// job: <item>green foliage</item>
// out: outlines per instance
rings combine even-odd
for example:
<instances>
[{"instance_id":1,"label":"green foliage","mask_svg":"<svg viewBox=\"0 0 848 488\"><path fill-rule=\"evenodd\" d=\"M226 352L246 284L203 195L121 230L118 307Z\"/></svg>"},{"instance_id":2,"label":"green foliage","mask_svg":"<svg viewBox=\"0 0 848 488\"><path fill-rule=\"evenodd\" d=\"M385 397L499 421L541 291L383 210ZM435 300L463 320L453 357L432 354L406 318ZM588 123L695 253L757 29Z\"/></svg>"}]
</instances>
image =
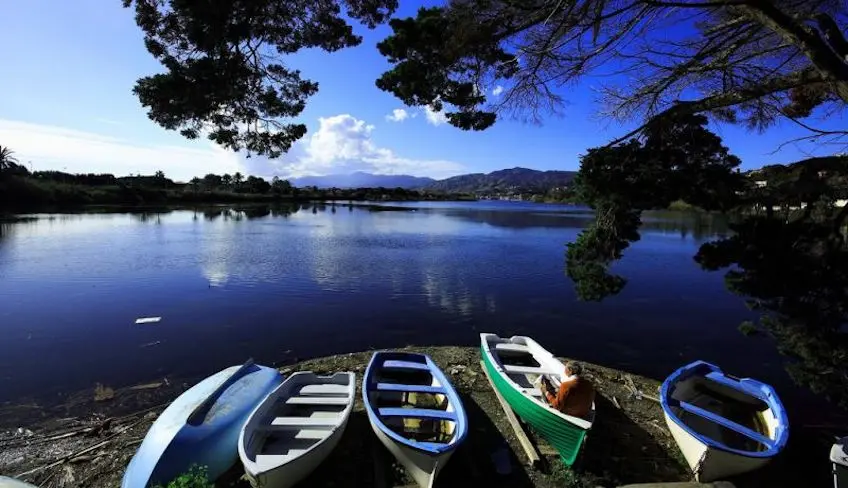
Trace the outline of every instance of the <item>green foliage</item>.
<instances>
[{"instance_id":1,"label":"green foliage","mask_svg":"<svg viewBox=\"0 0 848 488\"><path fill-rule=\"evenodd\" d=\"M633 139L620 145L590 149L581 159L581 168L575 180L576 198L597 210L595 222L581 233L575 242L568 244L566 256L566 273L575 283L579 299L596 301L620 292L626 284L626 278L608 273L610 263L621 258L623 251L633 242L639 239L640 216L643 210L666 208L673 202L684 198L707 209L726 208L736 200L736 192L743 188L743 177L734 171L741 162L721 144L721 139L706 128L707 119L699 115L687 115L665 120L655 120L646 131L644 141Z\"/></svg>"},{"instance_id":2,"label":"green foliage","mask_svg":"<svg viewBox=\"0 0 848 488\"><path fill-rule=\"evenodd\" d=\"M189 0L122 0L125 7L134 7L136 22L143 31L146 49L163 65L164 72L140 78L133 89L151 119L166 129L179 131L185 137L195 139L205 134L207 138L227 148L276 158L306 133L306 125L298 123L283 123L281 120L298 116L305 108L306 99L317 92L319 84L302 78L299 71L285 66L283 56L308 48L319 48L330 52L361 43L361 37L355 35L346 18L357 19L371 28L385 21L397 7L397 0L346 0L341 2L300 0L224 0L209 2ZM344 16L341 11L341 5L347 9Z\"/></svg>"},{"instance_id":3,"label":"green foliage","mask_svg":"<svg viewBox=\"0 0 848 488\"><path fill-rule=\"evenodd\" d=\"M0 173L6 172L16 166L18 162L16 158L13 156L14 152L8 147L0 146Z\"/></svg>"},{"instance_id":4,"label":"green foliage","mask_svg":"<svg viewBox=\"0 0 848 488\"><path fill-rule=\"evenodd\" d=\"M174 203L178 204L260 202L304 200L389 200L398 201L443 200L458 199L461 195L391 188L325 189L311 188L297 189L286 180L275 178L272 184L259 177L249 176L245 181L240 173L230 177L208 174L203 179L194 178L187 184L177 183L159 176L136 176L116 178L112 175L75 175L59 172L37 172L32 175L12 175L0 179L0 209L13 209L18 210L36 207L92 205L141 205Z\"/></svg>"},{"instance_id":5,"label":"green foliage","mask_svg":"<svg viewBox=\"0 0 848 488\"><path fill-rule=\"evenodd\" d=\"M479 109L486 98L479 90L472 77L477 61L490 64L499 64L504 67L499 72L502 77L507 77L514 73L513 64L509 63L513 56L501 48L495 38L498 25L477 16L474 2L457 2L452 5L468 7L450 10L438 7L419 9L417 18L394 19L389 22L394 34L378 44L379 51L396 65L375 82L378 88L392 93L406 104L412 106L428 105L439 111L445 102L457 107L458 111L446 113L449 123L465 130L483 130L494 124L497 115L493 112ZM466 55L472 51L475 56L474 61Z\"/></svg>"},{"instance_id":6,"label":"green foliage","mask_svg":"<svg viewBox=\"0 0 848 488\"><path fill-rule=\"evenodd\" d=\"M276 194L288 194L292 192L293 188L292 184L287 180L281 179L276 176L272 180L271 187L272 191Z\"/></svg>"},{"instance_id":7,"label":"green foliage","mask_svg":"<svg viewBox=\"0 0 848 488\"><path fill-rule=\"evenodd\" d=\"M443 7L421 8L416 17L391 20L392 35L377 45L392 67L377 80L377 86L411 106L449 104L457 109L448 113L448 121L458 128L480 130L491 126L501 114L526 115L537 121L541 112L554 111L566 106L563 87L577 83L594 72L615 73L623 76L601 76L592 80L606 107L605 116L641 121L654 114L704 113L724 122L743 123L750 129L765 129L781 116L808 117L816 107L828 104L837 109L848 100L848 78L839 41L844 45L845 15L844 2L799 1L770 3L765 9L756 2L675 2L574 0L564 3L471 0L446 2ZM497 83L504 91L487 99L486 89ZM693 25L691 29L668 30L669 24ZM848 131L835 131L814 136L847 135ZM828 26L826 33L811 27L814 17L820 30ZM809 32L809 36L795 36L792 32Z\"/></svg>"},{"instance_id":8,"label":"green foliage","mask_svg":"<svg viewBox=\"0 0 848 488\"><path fill-rule=\"evenodd\" d=\"M608 268L612 262L621 258L624 250L633 242L639 239L638 229L641 222L639 212L612 206L608 206L598 210L595 224L583 231L573 243L567 244L566 261L566 273L575 284L577 295L581 300L599 301L608 296L619 293L627 283L626 278L608 273Z\"/></svg>"},{"instance_id":9,"label":"green foliage","mask_svg":"<svg viewBox=\"0 0 848 488\"><path fill-rule=\"evenodd\" d=\"M736 156L731 155L719 137L706 128L707 118L700 115L685 115L653 120L644 132L644 142L634 139L615 146L590 149L581 159L581 167L575 182L579 198L594 208L612 205L639 210L666 208L674 201L684 199L688 202L708 210L728 209L736 205L736 192L744 188L744 178L735 171L741 162Z\"/></svg>"},{"instance_id":10,"label":"green foliage","mask_svg":"<svg viewBox=\"0 0 848 488\"><path fill-rule=\"evenodd\" d=\"M759 328L753 323L750 321L745 321L738 326L738 330L745 336L751 336L758 335L760 332Z\"/></svg>"},{"instance_id":11,"label":"green foliage","mask_svg":"<svg viewBox=\"0 0 848 488\"><path fill-rule=\"evenodd\" d=\"M848 248L841 228L848 213L847 207L818 217L802 215L790 221L772 217L753 215L731 226L734 234L727 239L703 245L694 259L706 270L730 268L725 275L726 286L735 293L744 296L752 309L764 314L758 325L776 340L779 350L790 359L788 370L794 380L848 408L848 342L842 328L848 319Z\"/></svg>"},{"instance_id":12,"label":"green foliage","mask_svg":"<svg viewBox=\"0 0 848 488\"><path fill-rule=\"evenodd\" d=\"M214 483L210 482L207 475L207 468L201 466L193 465L188 472L181 474L171 481L166 486L158 485L153 488L214 488Z\"/></svg>"},{"instance_id":13,"label":"green foliage","mask_svg":"<svg viewBox=\"0 0 848 488\"><path fill-rule=\"evenodd\" d=\"M848 339L843 329L848 320L848 247L846 235L848 207L835 207L834 202L848 191L848 156L813 158L788 166L771 166L751 173L746 181L734 171L739 160L728 154L718 138L704 132L702 121L690 119L688 128L674 128L667 132L649 132L644 142L632 141L621 145L591 150L583 157L576 181L579 195L597 210L596 222L567 247L567 273L574 282L579 297L594 301L619 292L625 284L624 278L610 274L607 269L638 236L639 214L646 209L665 206L680 198L708 209L736 209L736 221L731 224L732 236L702 246L694 259L706 270L727 269L725 279L728 290L745 297L751 309L763 314L758 323L743 323L738 329L745 335L767 333L788 360L787 369L794 380L848 409Z\"/></svg>"}]
</instances>

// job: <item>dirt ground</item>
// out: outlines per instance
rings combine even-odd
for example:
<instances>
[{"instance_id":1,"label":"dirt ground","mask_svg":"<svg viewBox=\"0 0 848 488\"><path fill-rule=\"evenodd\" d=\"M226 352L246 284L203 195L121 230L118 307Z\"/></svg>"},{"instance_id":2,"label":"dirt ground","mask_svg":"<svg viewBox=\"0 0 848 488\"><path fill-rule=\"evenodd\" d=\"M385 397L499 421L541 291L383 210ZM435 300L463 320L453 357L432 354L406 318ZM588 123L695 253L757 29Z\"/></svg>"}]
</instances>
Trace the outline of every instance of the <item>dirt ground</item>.
<instances>
[{"instance_id":1,"label":"dirt ground","mask_svg":"<svg viewBox=\"0 0 848 488\"><path fill-rule=\"evenodd\" d=\"M471 428L467 439L438 477L437 486L535 487L539 488L566 487L580 488L613 487L629 483L686 481L692 478L665 424L657 399L658 381L586 363L587 375L598 388L596 421L576 466L566 469L550 446L529 432L542 455L542 463L532 468L481 368L478 348L462 347L417 347L413 350L429 354L449 377L462 398ZM14 476L42 487L118 487L125 467L153 422L170 401L191 385L186 382L161 380L116 391L101 385L69 397L63 404L47 408L37 405L0 405L0 475ZM373 435L358 391L358 400L341 443L324 464L334 469L319 469L299 486L324 487L371 487L384 488L413 485L405 472ZM826 463L816 464L814 476L810 474L808 441L791 446L781 458L764 469L733 481L740 487L821 486L812 479L826 481ZM280 369L284 373L309 370L321 373L355 371L359 382L372 352L363 352L308 360ZM217 483L217 487L247 487L238 464Z\"/></svg>"}]
</instances>

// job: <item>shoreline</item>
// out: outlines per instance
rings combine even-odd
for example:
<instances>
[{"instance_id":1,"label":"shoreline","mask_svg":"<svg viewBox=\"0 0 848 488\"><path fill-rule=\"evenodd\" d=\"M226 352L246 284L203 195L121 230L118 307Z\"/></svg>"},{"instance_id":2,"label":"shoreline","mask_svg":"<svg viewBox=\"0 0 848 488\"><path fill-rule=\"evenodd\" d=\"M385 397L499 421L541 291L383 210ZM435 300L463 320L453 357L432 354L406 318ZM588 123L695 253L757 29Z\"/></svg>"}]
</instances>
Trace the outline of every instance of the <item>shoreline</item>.
<instances>
[{"instance_id":1,"label":"shoreline","mask_svg":"<svg viewBox=\"0 0 848 488\"><path fill-rule=\"evenodd\" d=\"M631 483L689 481L691 475L665 424L661 408L654 400L660 381L585 362L587 377L597 386L597 419L575 467L570 470L562 465L552 448L530 431L529 435L543 457L542 469L528 468L525 454L514 435L481 367L478 347L441 346L400 348L429 354L449 378L461 396L469 416L472 433L440 476L440 486L454 486L452 479L466 486L469 478L477 485L544 488L563 487L583 488L612 487ZM37 485L61 476L74 478L73 487L118 487L126 465L157 415L190 384L163 380L115 390L101 385L68 397L66 408L37 411L39 406L0 406L0 424L17 428L0 427L0 475L15 476L35 470L22 478ZM373 350L310 359L278 368L285 374L308 369L319 373L354 371L357 375L357 404L341 444L325 463L336 467L331 470L318 470L305 481L303 486L407 486L410 481L389 454L376 442L364 412L360 387L363 373ZM785 481L799 478L804 461L784 458L749 476L736 486L798 486ZM498 475L493 465L492 455L505 447L509 454L511 474ZM239 463L223 478L236 484L218 482L218 486L248 487L239 479L241 467ZM30 410L28 424L14 423L14 411ZM99 443L103 444L80 456L74 454ZM647 395L637 399L632 393L634 388ZM66 457L68 462L44 468ZM802 480L810 481L809 473Z\"/></svg>"}]
</instances>

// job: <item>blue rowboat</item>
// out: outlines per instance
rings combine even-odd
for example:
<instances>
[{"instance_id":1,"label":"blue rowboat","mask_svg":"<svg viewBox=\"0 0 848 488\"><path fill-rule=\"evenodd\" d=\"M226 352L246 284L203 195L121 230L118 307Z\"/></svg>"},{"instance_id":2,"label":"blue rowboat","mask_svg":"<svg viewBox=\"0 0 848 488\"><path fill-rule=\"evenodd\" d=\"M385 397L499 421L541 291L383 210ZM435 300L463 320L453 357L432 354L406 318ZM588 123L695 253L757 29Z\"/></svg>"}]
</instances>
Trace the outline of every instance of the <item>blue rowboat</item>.
<instances>
[{"instance_id":1,"label":"blue rowboat","mask_svg":"<svg viewBox=\"0 0 848 488\"><path fill-rule=\"evenodd\" d=\"M238 439L241 428L252 411L272 390L282 383L283 378L277 370L254 364L251 359L243 365L227 368L205 379L182 394L166 408L150 428L137 452L128 465L121 488L144 488L158 484L166 484L178 475L187 471L194 465L205 466L210 481L214 481L231 467L238 459Z\"/></svg>"},{"instance_id":2,"label":"blue rowboat","mask_svg":"<svg viewBox=\"0 0 848 488\"><path fill-rule=\"evenodd\" d=\"M421 487L430 488L442 468L465 438L467 433L467 417L460 398L443 373L428 355L400 352L378 352L373 355L367 368L363 382L363 399L372 428L379 439L402 464Z\"/></svg>"},{"instance_id":3,"label":"blue rowboat","mask_svg":"<svg viewBox=\"0 0 848 488\"><path fill-rule=\"evenodd\" d=\"M789 427L787 414L776 392L771 386L749 378L737 378L724 373L718 366L702 361L696 361L675 371L662 384L660 398L667 424L695 476L699 481L707 482L747 472L761 467L782 451L788 441Z\"/></svg>"}]
</instances>

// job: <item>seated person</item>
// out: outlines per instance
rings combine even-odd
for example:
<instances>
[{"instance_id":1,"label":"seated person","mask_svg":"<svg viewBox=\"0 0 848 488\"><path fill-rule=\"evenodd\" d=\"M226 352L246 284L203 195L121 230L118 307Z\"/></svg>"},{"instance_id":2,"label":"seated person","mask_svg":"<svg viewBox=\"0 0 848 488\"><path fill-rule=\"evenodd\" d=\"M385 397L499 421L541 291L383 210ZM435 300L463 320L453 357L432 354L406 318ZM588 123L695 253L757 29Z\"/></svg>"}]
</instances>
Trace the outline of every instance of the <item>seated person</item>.
<instances>
[{"instance_id":1,"label":"seated person","mask_svg":"<svg viewBox=\"0 0 848 488\"><path fill-rule=\"evenodd\" d=\"M557 391L551 382L543 376L539 387L549 404L554 408L567 415L584 418L590 413L595 395L595 389L589 380L581 376L584 367L579 363L571 361L566 363L564 369L565 377Z\"/></svg>"}]
</instances>

